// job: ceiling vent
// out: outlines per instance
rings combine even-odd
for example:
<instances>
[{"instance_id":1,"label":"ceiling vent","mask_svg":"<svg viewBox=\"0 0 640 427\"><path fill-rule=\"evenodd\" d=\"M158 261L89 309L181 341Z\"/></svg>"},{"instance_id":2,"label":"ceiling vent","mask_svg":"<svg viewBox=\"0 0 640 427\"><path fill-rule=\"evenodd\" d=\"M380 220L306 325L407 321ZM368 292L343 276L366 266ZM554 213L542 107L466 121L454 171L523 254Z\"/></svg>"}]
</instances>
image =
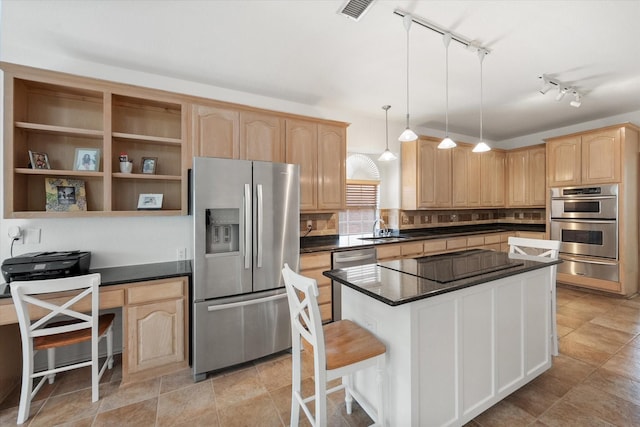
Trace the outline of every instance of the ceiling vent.
<instances>
[{"instance_id":1,"label":"ceiling vent","mask_svg":"<svg viewBox=\"0 0 640 427\"><path fill-rule=\"evenodd\" d=\"M338 13L358 22L365 13L371 6L376 0L346 0L343 6L339 9Z\"/></svg>"}]
</instances>

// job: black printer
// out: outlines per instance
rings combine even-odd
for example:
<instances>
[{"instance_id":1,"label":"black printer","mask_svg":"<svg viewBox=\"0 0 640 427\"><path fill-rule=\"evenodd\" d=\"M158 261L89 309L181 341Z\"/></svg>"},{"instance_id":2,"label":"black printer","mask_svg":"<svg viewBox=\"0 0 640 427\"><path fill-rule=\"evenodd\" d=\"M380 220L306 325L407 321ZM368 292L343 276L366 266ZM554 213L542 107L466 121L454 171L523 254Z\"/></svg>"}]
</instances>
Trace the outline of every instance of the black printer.
<instances>
[{"instance_id":1,"label":"black printer","mask_svg":"<svg viewBox=\"0 0 640 427\"><path fill-rule=\"evenodd\" d=\"M81 275L89 273L91 253L74 250L75 251L57 252L38 252L28 253L15 257L4 260L1 267L4 280L8 283L15 281L50 279L64 277Z\"/></svg>"}]
</instances>

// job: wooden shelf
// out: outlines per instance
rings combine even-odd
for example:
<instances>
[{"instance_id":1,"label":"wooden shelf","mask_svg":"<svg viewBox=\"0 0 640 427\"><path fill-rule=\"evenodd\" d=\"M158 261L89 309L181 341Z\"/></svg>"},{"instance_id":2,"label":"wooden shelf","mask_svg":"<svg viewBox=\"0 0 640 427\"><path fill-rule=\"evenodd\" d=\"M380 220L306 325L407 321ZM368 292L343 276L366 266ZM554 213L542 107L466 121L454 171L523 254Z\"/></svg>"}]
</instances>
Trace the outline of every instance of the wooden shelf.
<instances>
[{"instance_id":1,"label":"wooden shelf","mask_svg":"<svg viewBox=\"0 0 640 427\"><path fill-rule=\"evenodd\" d=\"M8 128L5 133L4 217L9 218L58 218L75 217L187 215L187 183L184 171L185 160L188 156L186 124L187 114L184 102L180 98L164 92L3 63L5 85L4 123ZM87 211L49 212L45 210L47 177L84 180L87 203ZM77 150L83 147L100 151L99 169L95 172L73 170ZM147 193L163 194L163 209L155 211L136 210L139 195ZM47 154L51 169L30 169L29 151ZM125 174L119 172L119 153L126 153L134 163L133 173ZM143 158L156 158L156 174L142 174L140 169Z\"/></svg>"},{"instance_id":2,"label":"wooden shelf","mask_svg":"<svg viewBox=\"0 0 640 427\"><path fill-rule=\"evenodd\" d=\"M73 136L78 136L98 138L103 138L104 132L100 130L85 129L43 124L23 122L15 122L15 127L19 129L24 129L30 131Z\"/></svg>"}]
</instances>

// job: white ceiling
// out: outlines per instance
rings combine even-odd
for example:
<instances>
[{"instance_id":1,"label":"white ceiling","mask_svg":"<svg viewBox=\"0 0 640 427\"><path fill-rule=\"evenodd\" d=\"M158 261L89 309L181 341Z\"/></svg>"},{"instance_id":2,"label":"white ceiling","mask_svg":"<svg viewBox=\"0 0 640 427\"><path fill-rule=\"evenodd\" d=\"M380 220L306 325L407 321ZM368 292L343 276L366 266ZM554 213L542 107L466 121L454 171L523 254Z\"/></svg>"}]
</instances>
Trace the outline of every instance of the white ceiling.
<instances>
[{"instance_id":1,"label":"white ceiling","mask_svg":"<svg viewBox=\"0 0 640 427\"><path fill-rule=\"evenodd\" d=\"M32 1L2 0L2 44L10 43L13 49L37 51L197 82L339 111L347 111L382 119L381 105L390 104L389 119L403 121L406 108L406 30L394 10L400 8L477 42L491 50L483 63L484 87L484 137L497 141L640 110L640 1L407 1L377 0L358 23L337 14L344 0L116 1ZM414 24L410 32L410 108L412 126L445 130L445 51L441 35ZM454 134L475 135L479 134L480 70L477 54L452 41L449 50L449 128ZM542 96L538 76L545 73L574 87L584 94L581 108L569 107L570 96L557 103L553 90Z\"/></svg>"}]
</instances>

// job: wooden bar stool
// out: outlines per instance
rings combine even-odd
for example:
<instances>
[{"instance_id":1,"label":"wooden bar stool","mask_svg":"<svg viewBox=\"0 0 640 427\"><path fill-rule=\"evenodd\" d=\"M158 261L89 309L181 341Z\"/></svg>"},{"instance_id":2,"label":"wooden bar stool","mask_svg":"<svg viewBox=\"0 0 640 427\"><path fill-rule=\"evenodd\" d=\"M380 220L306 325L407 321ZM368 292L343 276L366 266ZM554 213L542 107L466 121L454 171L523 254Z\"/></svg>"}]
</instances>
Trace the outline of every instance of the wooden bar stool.
<instances>
[{"instance_id":1,"label":"wooden bar stool","mask_svg":"<svg viewBox=\"0 0 640 427\"><path fill-rule=\"evenodd\" d=\"M530 239L528 238L508 237L509 253L542 258L558 259L561 242L554 240ZM551 301L552 349L552 355L558 356L558 343L556 305L556 285L557 265L552 265L550 271L552 288L550 291L552 295Z\"/></svg>"},{"instance_id":2,"label":"wooden bar stool","mask_svg":"<svg viewBox=\"0 0 640 427\"><path fill-rule=\"evenodd\" d=\"M292 329L292 391L291 426L297 426L299 422L299 413L301 408L313 426L322 427L327 426L327 395L338 390L345 389L345 401L348 415L352 413L352 401L354 397L371 417L375 419L375 425L384 425L384 385L386 348L373 334L349 320L342 320L328 324L323 327L317 300L319 294L316 281L293 272L286 263L282 271L289 303ZM366 403L352 388L352 376L354 372L376 366L378 393L377 409L370 408ZM307 350L313 353L314 366L315 394L304 399L301 394L301 341ZM342 384L327 390L327 382L342 377ZM315 418L306 404L315 399Z\"/></svg>"},{"instance_id":3,"label":"wooden bar stool","mask_svg":"<svg viewBox=\"0 0 640 427\"><path fill-rule=\"evenodd\" d=\"M21 395L17 423L22 424L28 419L31 400L43 385L47 378L53 384L55 373L88 366L92 367L92 401L96 402L99 397L99 381L106 368L112 369L113 361L112 326L115 315L111 313L99 315L99 286L101 279L100 273L56 279L10 282L10 288L17 314L21 334L23 366ZM91 360L55 368L55 348L87 341L91 342ZM48 369L34 373L34 358L36 351L47 349ZM98 343L103 337L107 337L107 358L100 369L98 358ZM80 290L72 294L54 299L39 299L45 294ZM85 300L90 298L90 314L85 314L74 309L75 304L87 305ZM49 323L58 316L66 316L65 320ZM37 378L41 378L34 389L32 380Z\"/></svg>"}]
</instances>

